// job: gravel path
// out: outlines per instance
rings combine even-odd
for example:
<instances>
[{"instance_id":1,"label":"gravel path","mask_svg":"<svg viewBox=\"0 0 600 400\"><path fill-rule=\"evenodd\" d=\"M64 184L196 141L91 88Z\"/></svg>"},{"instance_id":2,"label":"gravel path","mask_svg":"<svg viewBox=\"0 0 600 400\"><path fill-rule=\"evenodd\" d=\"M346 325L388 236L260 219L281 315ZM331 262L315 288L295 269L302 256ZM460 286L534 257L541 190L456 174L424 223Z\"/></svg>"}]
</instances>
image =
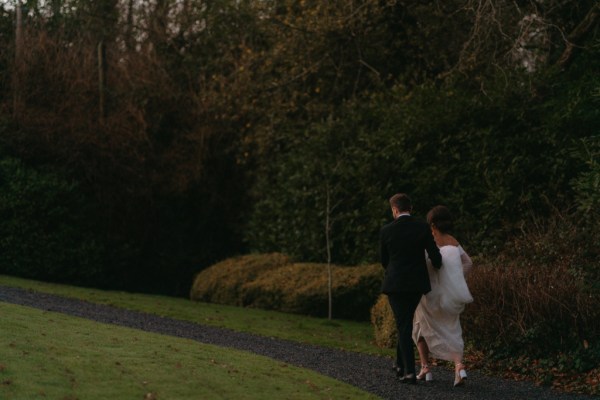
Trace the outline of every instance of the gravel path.
<instances>
[{"instance_id":1,"label":"gravel path","mask_svg":"<svg viewBox=\"0 0 600 400\"><path fill-rule=\"evenodd\" d=\"M568 400L598 399L598 397L559 393L546 388L537 387L530 383L508 381L486 376L470 370L466 386L459 388L452 388L453 375L451 370L439 367L433 369L434 381L413 386L398 383L391 369L391 362L389 358L368 355L298 343L279 339L254 335L152 315L84 301L10 287L0 286L0 301L76 316L104 323L108 323L147 331L195 340L204 343L247 351L297 366L310 369L355 386L386 399L415 399L422 400L447 398L452 400L465 399L545 399Z\"/></svg>"}]
</instances>

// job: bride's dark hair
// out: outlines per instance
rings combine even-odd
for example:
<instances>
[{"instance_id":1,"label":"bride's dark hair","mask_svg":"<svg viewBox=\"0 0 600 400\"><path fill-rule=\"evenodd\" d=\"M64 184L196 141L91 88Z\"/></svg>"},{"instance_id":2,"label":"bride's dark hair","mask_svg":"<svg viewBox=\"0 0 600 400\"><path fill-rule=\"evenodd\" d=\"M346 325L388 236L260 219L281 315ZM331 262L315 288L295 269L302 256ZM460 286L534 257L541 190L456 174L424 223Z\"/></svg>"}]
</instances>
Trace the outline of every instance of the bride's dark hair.
<instances>
[{"instance_id":1,"label":"bride's dark hair","mask_svg":"<svg viewBox=\"0 0 600 400\"><path fill-rule=\"evenodd\" d=\"M453 229L453 225L452 216L448 208L442 205L439 205L434 207L428 212L427 217L427 222L432 225L442 233L447 233Z\"/></svg>"}]
</instances>

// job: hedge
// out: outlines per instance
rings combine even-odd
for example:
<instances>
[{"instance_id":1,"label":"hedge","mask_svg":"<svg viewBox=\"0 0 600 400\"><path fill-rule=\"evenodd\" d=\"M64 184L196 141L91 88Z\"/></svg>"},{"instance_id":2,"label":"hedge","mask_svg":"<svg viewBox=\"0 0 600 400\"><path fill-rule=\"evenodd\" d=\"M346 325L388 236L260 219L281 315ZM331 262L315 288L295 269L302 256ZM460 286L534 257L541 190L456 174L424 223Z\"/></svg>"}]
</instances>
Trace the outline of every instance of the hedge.
<instances>
[{"instance_id":1,"label":"hedge","mask_svg":"<svg viewBox=\"0 0 600 400\"><path fill-rule=\"evenodd\" d=\"M190 294L192 300L247 307L251 307L321 317L328 316L328 276L326 264L310 263L295 263L288 257L280 253L247 255L224 260L204 270L196 276ZM352 267L332 265L332 283L333 317L343 319L368 320L371 308L375 302L380 291L383 270L379 264L373 264Z\"/></svg>"}]
</instances>

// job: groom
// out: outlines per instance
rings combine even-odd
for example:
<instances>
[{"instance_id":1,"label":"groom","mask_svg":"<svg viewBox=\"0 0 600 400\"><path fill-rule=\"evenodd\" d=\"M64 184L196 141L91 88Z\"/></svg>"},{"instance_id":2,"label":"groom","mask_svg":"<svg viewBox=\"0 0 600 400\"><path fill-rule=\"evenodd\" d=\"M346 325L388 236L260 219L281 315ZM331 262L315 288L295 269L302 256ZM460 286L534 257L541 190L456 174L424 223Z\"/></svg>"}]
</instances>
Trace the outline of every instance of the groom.
<instances>
[{"instance_id":1,"label":"groom","mask_svg":"<svg viewBox=\"0 0 600 400\"><path fill-rule=\"evenodd\" d=\"M394 221L384 226L380 232L380 247L381 263L385 270L385 275L382 286L382 292L388 296L388 300L395 318L398 333L397 356L396 361L401 383L416 384L414 351L412 341L412 331L414 314L422 295L428 293L431 289L425 256L426 250L433 266L437 269L441 268L442 259L438 248L435 243L429 226L424 222L417 220L410 215L412 208L410 199L406 194L400 193L389 198Z\"/></svg>"}]
</instances>

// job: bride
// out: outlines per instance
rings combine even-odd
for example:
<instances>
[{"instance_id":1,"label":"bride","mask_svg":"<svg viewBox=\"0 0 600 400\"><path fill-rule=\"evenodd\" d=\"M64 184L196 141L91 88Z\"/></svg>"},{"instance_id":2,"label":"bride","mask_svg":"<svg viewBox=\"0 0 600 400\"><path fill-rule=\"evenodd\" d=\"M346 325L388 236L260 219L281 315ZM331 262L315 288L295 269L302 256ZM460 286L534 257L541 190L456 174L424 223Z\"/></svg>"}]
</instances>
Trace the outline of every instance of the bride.
<instances>
[{"instance_id":1,"label":"bride","mask_svg":"<svg viewBox=\"0 0 600 400\"><path fill-rule=\"evenodd\" d=\"M427 214L427 221L431 227L434 238L442 256L442 269L436 270L428 262L428 269L432 290L427 295L423 296L416 310L413 328L413 339L417 346L421 363L421 370L416 379L430 381L432 377L428 362L430 353L435 358L455 362L455 375L454 386L463 385L466 377L465 367L462 362L464 345L459 317L465 305L473 300L464 278L472 267L471 259L458 242L449 232L452 228L452 219L449 210L444 206L436 206Z\"/></svg>"}]
</instances>

